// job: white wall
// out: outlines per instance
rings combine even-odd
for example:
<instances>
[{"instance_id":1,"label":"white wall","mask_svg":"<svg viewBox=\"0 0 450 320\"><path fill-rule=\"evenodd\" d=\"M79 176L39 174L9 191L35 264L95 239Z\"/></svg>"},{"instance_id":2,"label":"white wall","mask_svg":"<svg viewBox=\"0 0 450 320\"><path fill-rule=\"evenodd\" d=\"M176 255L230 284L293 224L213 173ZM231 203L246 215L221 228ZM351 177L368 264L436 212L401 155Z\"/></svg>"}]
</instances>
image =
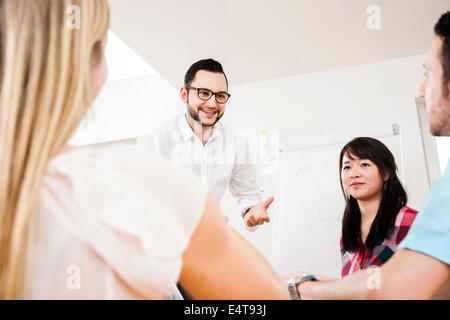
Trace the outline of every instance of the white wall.
<instances>
[{"instance_id":1,"label":"white wall","mask_svg":"<svg viewBox=\"0 0 450 320\"><path fill-rule=\"evenodd\" d=\"M164 122L183 110L183 106L180 100L178 90L174 88L158 74L154 74L107 82L75 134L70 143L74 145L82 145L134 138L146 133L157 124Z\"/></svg>"},{"instance_id":2,"label":"white wall","mask_svg":"<svg viewBox=\"0 0 450 320\"><path fill-rule=\"evenodd\" d=\"M448 162L450 158L450 137L437 137L436 140L437 147L440 165L440 171L442 175L444 173Z\"/></svg>"},{"instance_id":3,"label":"white wall","mask_svg":"<svg viewBox=\"0 0 450 320\"><path fill-rule=\"evenodd\" d=\"M395 122L399 124L401 129L401 140L403 151L405 186L408 193L410 207L420 210L428 188L427 175L418 117L415 105L417 90L423 78L422 65L426 56L416 56L408 58L312 74L242 85L231 87L230 92L232 96L228 105L226 115L222 118L227 124L235 128L304 128L315 126L329 128L329 132L349 131L381 127ZM230 222L269 259L271 248L272 225L268 224L253 234L244 231L236 218ZM222 202L225 210L237 211L237 209L230 199L225 198Z\"/></svg>"}]
</instances>

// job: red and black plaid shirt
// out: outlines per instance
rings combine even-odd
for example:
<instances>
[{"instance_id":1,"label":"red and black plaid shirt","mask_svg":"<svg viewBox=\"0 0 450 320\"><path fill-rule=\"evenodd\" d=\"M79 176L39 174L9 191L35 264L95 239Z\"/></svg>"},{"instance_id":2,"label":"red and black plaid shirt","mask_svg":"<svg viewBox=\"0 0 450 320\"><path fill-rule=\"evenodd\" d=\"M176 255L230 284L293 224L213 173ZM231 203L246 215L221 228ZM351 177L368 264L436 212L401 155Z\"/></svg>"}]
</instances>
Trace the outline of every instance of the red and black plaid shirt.
<instances>
[{"instance_id":1,"label":"red and black plaid shirt","mask_svg":"<svg viewBox=\"0 0 450 320\"><path fill-rule=\"evenodd\" d=\"M380 266L389 260L390 257L394 254L397 249L397 247L407 234L418 212L406 206L399 211L399 212L396 218L394 231L392 233L389 238L381 239L377 242L378 244L373 249L365 248L360 238L361 247L358 252L348 252L343 249L342 236L341 237L341 245L340 243L342 258L342 277L352 273L361 269L365 269L371 266Z\"/></svg>"}]
</instances>

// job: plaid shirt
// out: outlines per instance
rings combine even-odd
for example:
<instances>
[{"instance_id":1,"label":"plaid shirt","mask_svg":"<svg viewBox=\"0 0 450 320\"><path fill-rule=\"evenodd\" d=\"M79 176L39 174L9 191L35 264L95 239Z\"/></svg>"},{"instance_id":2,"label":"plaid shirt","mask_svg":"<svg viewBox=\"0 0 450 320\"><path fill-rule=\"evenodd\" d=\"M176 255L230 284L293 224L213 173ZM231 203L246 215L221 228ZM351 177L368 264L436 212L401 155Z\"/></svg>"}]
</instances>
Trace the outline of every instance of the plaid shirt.
<instances>
[{"instance_id":1,"label":"plaid shirt","mask_svg":"<svg viewBox=\"0 0 450 320\"><path fill-rule=\"evenodd\" d=\"M394 231L392 233L388 238L384 238L375 232L375 238L377 245L372 249L366 248L360 238L361 249L357 252L348 252L343 249L342 236L340 241L342 260L342 277L352 273L361 269L365 269L371 266L380 266L389 260L390 257L394 254L397 249L397 247L407 234L418 212L406 206L399 211L399 212L396 218Z\"/></svg>"}]
</instances>

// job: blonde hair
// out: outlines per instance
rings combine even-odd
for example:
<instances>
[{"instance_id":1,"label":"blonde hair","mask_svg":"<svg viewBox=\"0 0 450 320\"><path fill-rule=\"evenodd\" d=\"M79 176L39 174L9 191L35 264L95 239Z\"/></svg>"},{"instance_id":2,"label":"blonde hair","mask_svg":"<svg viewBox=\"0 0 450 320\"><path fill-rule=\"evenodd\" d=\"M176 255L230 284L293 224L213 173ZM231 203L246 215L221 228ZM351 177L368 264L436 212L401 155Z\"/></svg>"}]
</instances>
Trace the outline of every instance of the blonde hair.
<instances>
[{"instance_id":1,"label":"blonde hair","mask_svg":"<svg viewBox=\"0 0 450 320\"><path fill-rule=\"evenodd\" d=\"M98 44L106 35L109 25L109 9L106 0L0 0L0 175L0 299L20 299L26 268L29 258L34 227L34 210L47 166L50 160L63 146L79 125L91 103L91 54L98 50ZM79 17L73 16L79 13Z\"/></svg>"}]
</instances>

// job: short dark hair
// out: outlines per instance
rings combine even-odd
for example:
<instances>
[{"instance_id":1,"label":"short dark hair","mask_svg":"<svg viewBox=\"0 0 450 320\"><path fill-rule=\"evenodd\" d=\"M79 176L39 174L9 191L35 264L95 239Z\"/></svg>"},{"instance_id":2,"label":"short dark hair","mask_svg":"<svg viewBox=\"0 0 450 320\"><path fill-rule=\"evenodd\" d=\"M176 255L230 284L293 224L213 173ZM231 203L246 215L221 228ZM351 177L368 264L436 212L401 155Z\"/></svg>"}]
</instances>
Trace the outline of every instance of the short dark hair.
<instances>
[{"instance_id":1,"label":"short dark hair","mask_svg":"<svg viewBox=\"0 0 450 320\"><path fill-rule=\"evenodd\" d=\"M199 70L203 70L215 73L220 73L224 75L226 82L228 88L228 81L224 71L221 64L217 61L213 59L209 58L211 59L206 59L200 60L191 65L187 72L186 72L184 80L184 85L186 86L190 86L196 75L196 74Z\"/></svg>"},{"instance_id":2,"label":"short dark hair","mask_svg":"<svg viewBox=\"0 0 450 320\"><path fill-rule=\"evenodd\" d=\"M382 190L382 196L376 217L373 222L365 243L365 247L372 249L382 240L388 237L394 230L396 218L401 208L405 206L407 202L407 195L397 175L397 168L394 157L390 151L383 143L376 139L367 137L358 137L346 144L341 151L339 159L339 176L341 176L343 165L343 155L349 157L353 156L363 159L368 159L376 165L382 178L389 174L389 179L384 182ZM361 214L357 200L350 195L346 198L342 179L340 179L341 187L346 201L346 205L343 216L342 223L342 244L345 251L355 252L361 249L359 241L361 233Z\"/></svg>"},{"instance_id":3,"label":"short dark hair","mask_svg":"<svg viewBox=\"0 0 450 320\"><path fill-rule=\"evenodd\" d=\"M443 80L444 92L445 96L449 96L449 91L448 87L450 80L450 11L445 12L439 19L434 28L435 35L440 37L443 41L442 48L442 53L441 57L443 70Z\"/></svg>"}]
</instances>

